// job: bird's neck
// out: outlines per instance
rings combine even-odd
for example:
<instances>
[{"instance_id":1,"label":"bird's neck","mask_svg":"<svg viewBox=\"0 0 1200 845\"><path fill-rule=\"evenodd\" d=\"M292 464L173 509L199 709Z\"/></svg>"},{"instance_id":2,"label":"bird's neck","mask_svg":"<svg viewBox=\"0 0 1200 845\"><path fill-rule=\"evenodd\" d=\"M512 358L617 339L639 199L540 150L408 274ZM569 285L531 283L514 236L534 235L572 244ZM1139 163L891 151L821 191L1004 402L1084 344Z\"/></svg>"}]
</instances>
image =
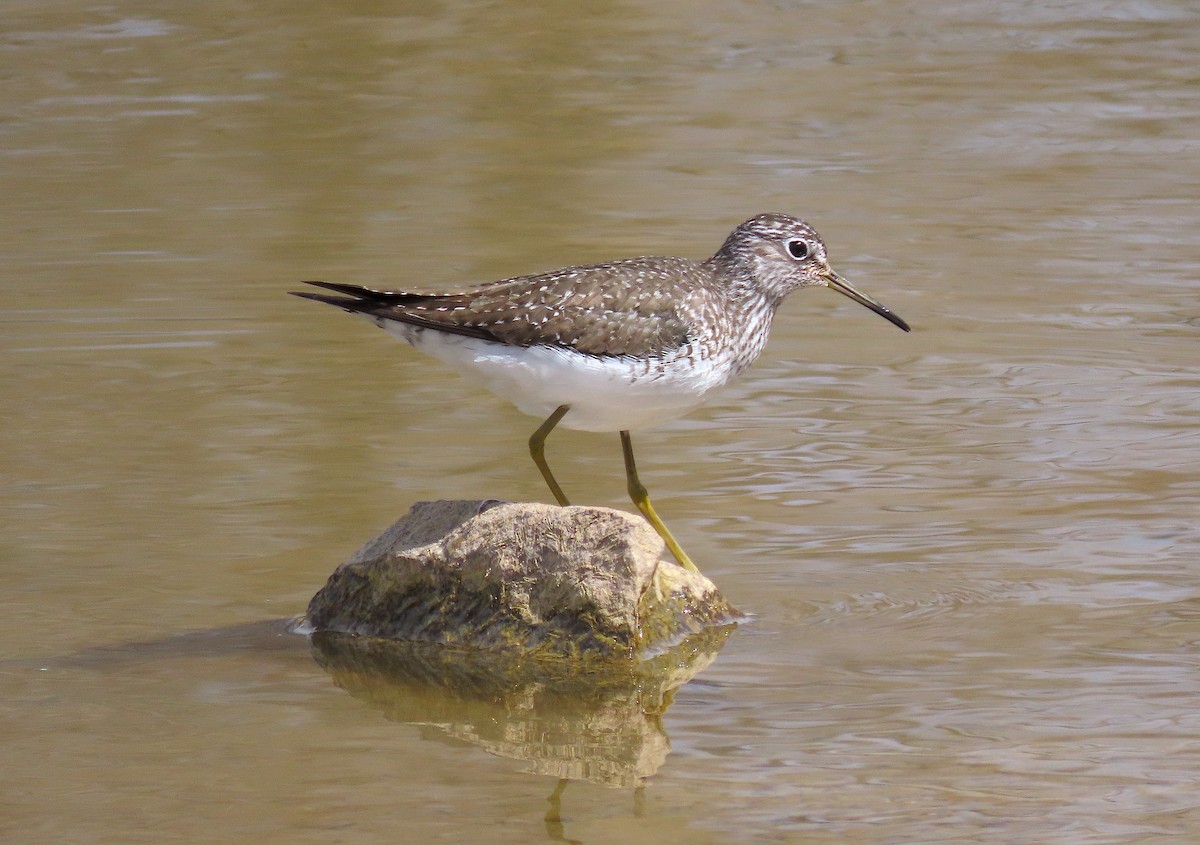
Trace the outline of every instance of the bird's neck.
<instances>
[{"instance_id":1,"label":"bird's neck","mask_svg":"<svg viewBox=\"0 0 1200 845\"><path fill-rule=\"evenodd\" d=\"M780 302L769 295L755 275L753 268L722 250L705 262L717 277L726 280L729 305L727 313L731 319L730 334L737 341L729 346L733 353L735 374L744 370L757 359L765 347L775 312Z\"/></svg>"},{"instance_id":2,"label":"bird's neck","mask_svg":"<svg viewBox=\"0 0 1200 845\"><path fill-rule=\"evenodd\" d=\"M766 344L776 308L773 303L751 284L737 284L731 292L729 307L726 312L731 321L726 328L732 341L729 346L733 359L734 372L739 373L746 369L759 357Z\"/></svg>"}]
</instances>

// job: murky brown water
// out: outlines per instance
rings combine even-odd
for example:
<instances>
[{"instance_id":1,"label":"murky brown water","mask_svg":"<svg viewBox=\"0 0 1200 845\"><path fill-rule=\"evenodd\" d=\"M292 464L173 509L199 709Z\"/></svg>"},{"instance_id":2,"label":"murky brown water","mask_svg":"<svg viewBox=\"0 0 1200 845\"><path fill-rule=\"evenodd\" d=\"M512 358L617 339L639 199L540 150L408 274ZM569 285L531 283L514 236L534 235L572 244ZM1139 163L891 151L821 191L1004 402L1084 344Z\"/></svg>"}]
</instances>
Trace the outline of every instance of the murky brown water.
<instances>
[{"instance_id":1,"label":"murky brown water","mask_svg":"<svg viewBox=\"0 0 1200 845\"><path fill-rule=\"evenodd\" d=\"M3 447L0 474L0 837L6 842L665 842L1192 842L1200 832L1200 306L1199 14L1188 0L1038 4L979 2L459 4L7 4L0 39ZM483 701L458 688L368 688L326 672L300 639L254 623L298 613L335 564L419 498L547 498L524 447L534 422L362 323L283 295L300 278L449 285L636 253L709 254L740 219L766 209L803 214L823 232L838 270L912 322L911 336L828 292L802 292L786 304L764 361L713 405L638 440L641 472L683 545L735 603L756 615L694 680L658 701L616 698L600 709L560 691ZM549 447L560 481L578 500L625 507L617 437L558 432ZM553 764L621 736L643 789L580 780L559 791Z\"/></svg>"}]
</instances>

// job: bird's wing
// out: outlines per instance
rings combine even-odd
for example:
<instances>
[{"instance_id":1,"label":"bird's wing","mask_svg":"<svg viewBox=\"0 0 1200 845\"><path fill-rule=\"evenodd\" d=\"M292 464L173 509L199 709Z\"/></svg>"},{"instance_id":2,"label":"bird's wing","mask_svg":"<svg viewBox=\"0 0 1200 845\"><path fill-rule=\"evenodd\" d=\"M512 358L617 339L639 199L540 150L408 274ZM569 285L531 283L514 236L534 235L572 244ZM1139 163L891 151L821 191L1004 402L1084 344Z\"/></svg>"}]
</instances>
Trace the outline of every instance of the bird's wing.
<instances>
[{"instance_id":1,"label":"bird's wing","mask_svg":"<svg viewBox=\"0 0 1200 845\"><path fill-rule=\"evenodd\" d=\"M545 274L507 279L462 292L430 295L396 291L380 291L340 283L306 282L344 295L337 297L309 292L297 292L301 296L370 316L516 346L560 346L597 356L662 355L690 341L697 303L695 295L681 296L677 283L680 277L705 272L697 263L683 259L643 258L569 268Z\"/></svg>"}]
</instances>

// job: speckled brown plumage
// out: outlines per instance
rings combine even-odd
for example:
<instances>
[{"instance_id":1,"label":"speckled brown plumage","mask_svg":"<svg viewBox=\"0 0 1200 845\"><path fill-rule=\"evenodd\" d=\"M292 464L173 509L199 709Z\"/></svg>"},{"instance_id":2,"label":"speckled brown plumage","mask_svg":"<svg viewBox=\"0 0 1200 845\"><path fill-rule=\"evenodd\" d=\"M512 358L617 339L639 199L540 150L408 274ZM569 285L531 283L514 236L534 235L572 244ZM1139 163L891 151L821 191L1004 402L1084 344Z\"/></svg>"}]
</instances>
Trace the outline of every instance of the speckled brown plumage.
<instances>
[{"instance_id":1,"label":"speckled brown plumage","mask_svg":"<svg viewBox=\"0 0 1200 845\"><path fill-rule=\"evenodd\" d=\"M767 214L750 219L732 232L716 255L703 262L674 257L644 257L569 267L547 273L506 279L451 293L421 294L326 282L307 282L344 295L339 298L305 291L296 294L372 317L519 347L544 345L568 348L587 355L603 356L664 357L693 343L702 354L718 343L749 343L754 359L762 347L776 306L797 286L827 284L830 275L823 242L810 225L785 215ZM799 259L786 252L788 242L806 243L807 254Z\"/></svg>"},{"instance_id":2,"label":"speckled brown plumage","mask_svg":"<svg viewBox=\"0 0 1200 845\"><path fill-rule=\"evenodd\" d=\"M577 266L543 274L506 279L461 292L432 295L372 290L355 286L320 282L309 283L353 297L351 301L308 293L308 297L373 316L514 346L550 345L567 347L590 355L654 355L685 344L698 320L697 305L713 295L694 285L690 294L679 286L681 281L709 282L698 263L683 259L635 258L611 263Z\"/></svg>"}]
</instances>

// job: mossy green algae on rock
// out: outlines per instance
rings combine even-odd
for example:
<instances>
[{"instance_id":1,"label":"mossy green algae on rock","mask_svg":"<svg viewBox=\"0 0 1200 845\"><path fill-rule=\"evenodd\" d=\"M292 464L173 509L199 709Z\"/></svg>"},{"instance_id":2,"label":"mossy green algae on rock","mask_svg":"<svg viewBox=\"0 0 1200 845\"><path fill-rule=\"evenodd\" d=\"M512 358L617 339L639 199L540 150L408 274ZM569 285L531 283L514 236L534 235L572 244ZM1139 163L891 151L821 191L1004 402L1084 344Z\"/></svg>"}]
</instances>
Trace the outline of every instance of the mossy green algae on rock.
<instances>
[{"instance_id":1,"label":"mossy green algae on rock","mask_svg":"<svg viewBox=\"0 0 1200 845\"><path fill-rule=\"evenodd\" d=\"M311 629L536 657L602 660L645 658L708 628L727 624L740 618L708 578L663 560L663 541L641 517L611 509L482 500L422 502L337 569L310 603L306 618Z\"/></svg>"}]
</instances>

